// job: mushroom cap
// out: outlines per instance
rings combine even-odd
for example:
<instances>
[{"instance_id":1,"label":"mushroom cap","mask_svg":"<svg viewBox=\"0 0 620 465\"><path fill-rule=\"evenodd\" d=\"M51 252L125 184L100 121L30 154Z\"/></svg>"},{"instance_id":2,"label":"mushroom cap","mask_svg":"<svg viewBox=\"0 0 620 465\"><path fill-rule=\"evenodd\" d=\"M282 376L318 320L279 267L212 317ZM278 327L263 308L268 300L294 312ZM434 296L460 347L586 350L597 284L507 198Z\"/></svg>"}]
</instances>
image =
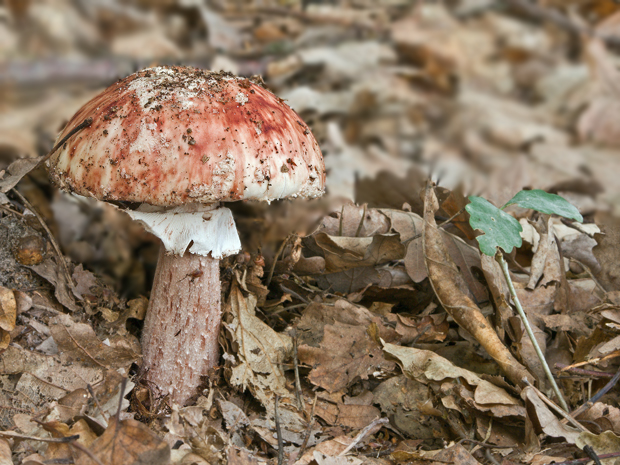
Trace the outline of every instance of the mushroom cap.
<instances>
[{"instance_id":1,"label":"mushroom cap","mask_svg":"<svg viewBox=\"0 0 620 465\"><path fill-rule=\"evenodd\" d=\"M323 195L325 182L325 167L319 147L314 137L298 115L279 98L253 81L221 72L217 73L193 68L163 66L142 70L118 81L87 103L77 112L58 136L58 141L89 117L93 118L92 124L73 135L48 161L50 176L62 189L102 200L137 202L161 206L176 206L188 203L210 203L220 201L255 200L268 201L290 197L314 198Z\"/></svg>"}]
</instances>

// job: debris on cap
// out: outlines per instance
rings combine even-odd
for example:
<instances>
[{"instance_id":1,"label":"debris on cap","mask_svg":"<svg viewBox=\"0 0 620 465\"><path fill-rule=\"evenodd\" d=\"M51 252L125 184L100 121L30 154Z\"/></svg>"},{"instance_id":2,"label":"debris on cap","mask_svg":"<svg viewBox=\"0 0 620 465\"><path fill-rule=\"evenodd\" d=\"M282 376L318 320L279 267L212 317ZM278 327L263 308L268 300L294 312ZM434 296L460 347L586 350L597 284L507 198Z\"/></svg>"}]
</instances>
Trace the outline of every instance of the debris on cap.
<instances>
[{"instance_id":1,"label":"debris on cap","mask_svg":"<svg viewBox=\"0 0 620 465\"><path fill-rule=\"evenodd\" d=\"M59 135L60 140L87 117L93 117L93 123L70 138L48 161L50 176L62 189L101 200L136 202L162 206L178 206L187 203L211 203L221 201L254 200L269 201L291 197L313 198L323 195L325 182L325 167L318 144L309 130L299 117L284 101L253 81L222 72L218 73L191 68L162 66L143 70L118 81L82 107Z\"/></svg>"}]
</instances>

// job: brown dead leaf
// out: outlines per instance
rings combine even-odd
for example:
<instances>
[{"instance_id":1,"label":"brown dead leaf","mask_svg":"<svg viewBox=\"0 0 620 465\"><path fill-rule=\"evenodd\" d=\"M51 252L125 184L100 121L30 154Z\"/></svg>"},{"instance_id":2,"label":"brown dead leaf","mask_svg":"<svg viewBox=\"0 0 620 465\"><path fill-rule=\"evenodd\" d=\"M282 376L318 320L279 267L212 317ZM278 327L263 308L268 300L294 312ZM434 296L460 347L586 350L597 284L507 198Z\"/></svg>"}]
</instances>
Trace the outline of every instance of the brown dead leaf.
<instances>
[{"instance_id":1,"label":"brown dead leaf","mask_svg":"<svg viewBox=\"0 0 620 465\"><path fill-rule=\"evenodd\" d=\"M568 442L574 444L579 436L580 432L572 428L561 423L557 417L552 413L544 402L540 398L533 388L529 387L525 387L521 392L521 396L525 402L528 418L531 421L535 431L538 434L544 433L552 437L562 437Z\"/></svg>"},{"instance_id":2,"label":"brown dead leaf","mask_svg":"<svg viewBox=\"0 0 620 465\"><path fill-rule=\"evenodd\" d=\"M0 286L0 328L8 332L12 331L15 327L15 324L17 312L17 306L15 297L13 291L4 287Z\"/></svg>"},{"instance_id":3,"label":"brown dead leaf","mask_svg":"<svg viewBox=\"0 0 620 465\"><path fill-rule=\"evenodd\" d=\"M46 461L55 461L60 462L73 460L72 449L68 443L50 443L45 454ZM41 424L42 428L50 433L53 438L63 438L71 435L69 425L57 421L52 421Z\"/></svg>"},{"instance_id":4,"label":"brown dead leaf","mask_svg":"<svg viewBox=\"0 0 620 465\"><path fill-rule=\"evenodd\" d=\"M379 234L385 234L389 232L389 221L378 209L372 208L368 208L366 204L360 205L349 203L342 206L340 210L333 213L323 218L321 222L321 232L331 236L338 236L354 238L357 237L370 237Z\"/></svg>"},{"instance_id":5,"label":"brown dead leaf","mask_svg":"<svg viewBox=\"0 0 620 465\"><path fill-rule=\"evenodd\" d=\"M236 447L231 445L227 450L228 465L258 465L259 461L248 450Z\"/></svg>"},{"instance_id":6,"label":"brown dead leaf","mask_svg":"<svg viewBox=\"0 0 620 465\"><path fill-rule=\"evenodd\" d=\"M94 274L88 270L84 270L82 264L78 264L73 271L72 276L76 284L70 287L75 297L82 301L91 296L90 300L94 298L91 288L96 287L98 284L97 280Z\"/></svg>"},{"instance_id":7,"label":"brown dead leaf","mask_svg":"<svg viewBox=\"0 0 620 465\"><path fill-rule=\"evenodd\" d=\"M421 439L431 439L443 436L447 434L441 421L438 417L428 414L434 410L431 392L428 386L414 379L409 378L403 375L399 375L382 382L373 392L375 401L381 407L381 411L391 419L391 424L410 437ZM441 411L435 410L436 415L441 415Z\"/></svg>"},{"instance_id":8,"label":"brown dead leaf","mask_svg":"<svg viewBox=\"0 0 620 465\"><path fill-rule=\"evenodd\" d=\"M495 325L499 336L503 341L506 330L509 327L508 320L515 315L509 303L510 299L509 289L500 266L493 258L481 253L481 266L495 304L496 313L495 314Z\"/></svg>"},{"instance_id":9,"label":"brown dead leaf","mask_svg":"<svg viewBox=\"0 0 620 465\"><path fill-rule=\"evenodd\" d=\"M402 259L405 254L405 249L401 242L399 235L393 234L375 235L371 237L353 237L331 236L324 233L319 233L313 236L317 244L325 252L326 271L332 273L347 270L352 268L381 265L394 260Z\"/></svg>"},{"instance_id":10,"label":"brown dead leaf","mask_svg":"<svg viewBox=\"0 0 620 465\"><path fill-rule=\"evenodd\" d=\"M7 193L12 188L25 176L34 169L47 158L47 154L36 158L23 158L16 160L8 167L4 176L0 176L0 192Z\"/></svg>"},{"instance_id":11,"label":"brown dead leaf","mask_svg":"<svg viewBox=\"0 0 620 465\"><path fill-rule=\"evenodd\" d=\"M78 311L79 309L70 290L70 286L66 281L65 274L60 265L52 258L48 258L37 265L29 266L29 268L48 281L54 286L55 290L54 294L57 300L66 308L72 311Z\"/></svg>"},{"instance_id":12,"label":"brown dead leaf","mask_svg":"<svg viewBox=\"0 0 620 465\"><path fill-rule=\"evenodd\" d=\"M611 431L606 431L599 434L594 434L588 431L583 431L578 437L575 442L575 445L581 448L588 445L592 448L597 455L600 455L613 453L617 453L620 448L620 437L615 434ZM604 461L611 464L617 465L619 459L615 458Z\"/></svg>"},{"instance_id":13,"label":"brown dead leaf","mask_svg":"<svg viewBox=\"0 0 620 465\"><path fill-rule=\"evenodd\" d=\"M419 343L428 342L440 342L446 339L449 328L449 324L444 315L437 315L414 318L405 317L399 314L388 314L386 318L391 322L395 320L396 324L395 331L401 336L400 343L404 345L408 345L415 341Z\"/></svg>"},{"instance_id":14,"label":"brown dead leaf","mask_svg":"<svg viewBox=\"0 0 620 465\"><path fill-rule=\"evenodd\" d=\"M435 221L434 214L438 207L437 199L429 183L425 197L425 207L424 248L429 279L441 304L460 326L469 332L486 350L489 354L499 365L502 370L513 383L520 385L525 377L533 382L531 374L519 363L503 344L485 318L478 307L466 293L467 287L461 274L447 253Z\"/></svg>"},{"instance_id":15,"label":"brown dead leaf","mask_svg":"<svg viewBox=\"0 0 620 465\"><path fill-rule=\"evenodd\" d=\"M620 409L612 405L601 402L596 402L592 407L578 417L579 419L594 422L601 428L601 431L611 430L618 435L620 434Z\"/></svg>"},{"instance_id":16,"label":"brown dead leaf","mask_svg":"<svg viewBox=\"0 0 620 465\"><path fill-rule=\"evenodd\" d=\"M315 414L330 425L346 427L357 429L362 429L380 416L380 410L370 405L349 405L338 402L337 403L320 400L316 403Z\"/></svg>"},{"instance_id":17,"label":"brown dead leaf","mask_svg":"<svg viewBox=\"0 0 620 465\"><path fill-rule=\"evenodd\" d=\"M13 465L11 449L7 440L3 439L0 439L0 465Z\"/></svg>"},{"instance_id":18,"label":"brown dead leaf","mask_svg":"<svg viewBox=\"0 0 620 465\"><path fill-rule=\"evenodd\" d=\"M51 321L50 331L58 347L72 360L81 361L104 368L123 368L127 370L132 363L139 359L140 355L128 347L116 347L105 344L99 340L90 325L83 323L76 323L68 314L60 314Z\"/></svg>"},{"instance_id":19,"label":"brown dead leaf","mask_svg":"<svg viewBox=\"0 0 620 465\"><path fill-rule=\"evenodd\" d=\"M137 421L129 419L118 422L115 417L111 417L108 427L102 435L94 441L89 449L101 462L108 464L139 465L168 465L170 458L170 449L169 445L143 424ZM75 461L76 465L92 465L92 459L84 453L76 451L77 460Z\"/></svg>"},{"instance_id":20,"label":"brown dead leaf","mask_svg":"<svg viewBox=\"0 0 620 465\"><path fill-rule=\"evenodd\" d=\"M458 444L446 449L433 450L429 451L421 449L416 451L412 451L398 450L392 453L391 457L399 463L423 463L426 465L438 465L447 463L452 464L475 465L481 465L462 445Z\"/></svg>"},{"instance_id":21,"label":"brown dead leaf","mask_svg":"<svg viewBox=\"0 0 620 465\"><path fill-rule=\"evenodd\" d=\"M329 392L335 392L348 387L357 379L367 379L371 376L391 372L394 368L394 363L384 359L380 346L369 336L366 325L325 325L323 339L319 348L306 345L301 345L298 350L299 360L313 367L308 377L312 383L325 389Z\"/></svg>"},{"instance_id":22,"label":"brown dead leaf","mask_svg":"<svg viewBox=\"0 0 620 465\"><path fill-rule=\"evenodd\" d=\"M593 248L594 255L600 264L601 270L594 274L606 291L620 291L620 249L618 245L620 242L620 220L612 214L604 212L598 212L595 218L596 223L601 229L602 233L594 235L598 245Z\"/></svg>"}]
</instances>

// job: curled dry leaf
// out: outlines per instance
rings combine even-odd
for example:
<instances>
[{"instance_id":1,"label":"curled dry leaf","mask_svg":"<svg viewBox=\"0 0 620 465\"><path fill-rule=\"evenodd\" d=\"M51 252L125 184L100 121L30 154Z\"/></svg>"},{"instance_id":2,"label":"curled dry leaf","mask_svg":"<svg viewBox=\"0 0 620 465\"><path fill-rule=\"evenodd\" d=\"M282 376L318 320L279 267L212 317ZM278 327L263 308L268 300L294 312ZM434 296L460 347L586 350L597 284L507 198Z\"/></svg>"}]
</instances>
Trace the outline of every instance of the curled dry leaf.
<instances>
[{"instance_id":1,"label":"curled dry leaf","mask_svg":"<svg viewBox=\"0 0 620 465\"><path fill-rule=\"evenodd\" d=\"M276 332L255 315L256 297L252 293L245 297L235 280L232 285L228 305L232 320L225 324L233 343L237 348L238 363L232 369L230 380L231 384L245 389L249 387L253 394L257 396L264 404L268 403L273 393L284 396L288 395L282 364L290 356L292 349L292 341L290 336Z\"/></svg>"},{"instance_id":2,"label":"curled dry leaf","mask_svg":"<svg viewBox=\"0 0 620 465\"><path fill-rule=\"evenodd\" d=\"M503 344L478 307L466 293L467 287L461 274L445 249L442 237L435 221L434 215L438 207L437 199L430 184L426 188L425 201L424 253L429 278L437 297L445 309L461 327L469 332L485 349L498 364L502 370L513 383L520 385L524 377L533 383L533 376L515 358Z\"/></svg>"},{"instance_id":3,"label":"curled dry leaf","mask_svg":"<svg viewBox=\"0 0 620 465\"><path fill-rule=\"evenodd\" d=\"M398 346L386 343L383 348L384 352L395 358L401 367L405 375L420 382L427 384L434 381L441 382L451 381L457 385L463 387L462 380L473 389L473 397L469 398L470 394L461 395L470 405L480 411L491 411L497 416L506 416L525 417L525 412L520 401L509 395L507 391L481 378L473 372L457 367L446 359L430 351Z\"/></svg>"}]
</instances>

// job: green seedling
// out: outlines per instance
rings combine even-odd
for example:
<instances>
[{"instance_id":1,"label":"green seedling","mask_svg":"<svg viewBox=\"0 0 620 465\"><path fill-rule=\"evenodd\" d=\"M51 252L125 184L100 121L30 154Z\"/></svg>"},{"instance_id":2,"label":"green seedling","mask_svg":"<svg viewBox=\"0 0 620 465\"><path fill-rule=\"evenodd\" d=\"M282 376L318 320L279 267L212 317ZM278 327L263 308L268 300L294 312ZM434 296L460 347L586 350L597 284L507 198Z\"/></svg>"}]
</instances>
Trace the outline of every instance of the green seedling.
<instances>
[{"instance_id":1,"label":"green seedling","mask_svg":"<svg viewBox=\"0 0 620 465\"><path fill-rule=\"evenodd\" d=\"M470 216L470 224L474 230L480 230L483 234L477 237L481 252L489 256L493 256L500 265L510 291L511 296L541 363L554 391L564 410L569 411L568 407L551 372L544 355L534 336L533 331L516 293L505 258L503 253L510 253L514 247L520 247L522 243L521 237L522 227L516 219L504 211L507 206L514 205L538 211L547 214L556 214L582 223L583 219L577 208L560 196L540 190L520 191L501 208L497 208L485 199L474 195L469 197L470 203L465 207Z\"/></svg>"}]
</instances>

